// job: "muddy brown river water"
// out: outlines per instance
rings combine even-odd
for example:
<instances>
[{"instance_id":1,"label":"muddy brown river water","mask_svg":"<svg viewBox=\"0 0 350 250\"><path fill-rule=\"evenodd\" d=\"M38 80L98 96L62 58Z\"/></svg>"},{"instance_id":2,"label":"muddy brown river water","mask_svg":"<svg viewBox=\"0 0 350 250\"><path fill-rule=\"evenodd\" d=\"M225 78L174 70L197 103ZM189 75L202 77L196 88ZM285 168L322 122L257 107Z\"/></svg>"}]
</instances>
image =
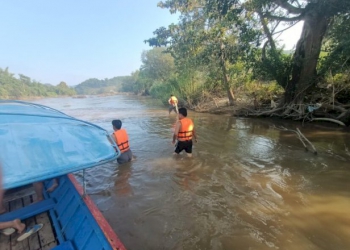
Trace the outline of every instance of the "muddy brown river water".
<instances>
[{"instance_id":1,"label":"muddy brown river water","mask_svg":"<svg viewBox=\"0 0 350 250\"><path fill-rule=\"evenodd\" d=\"M87 191L109 222L127 249L174 249L178 250L207 249L235 249L239 250L268 249L316 249L350 249L350 133L342 129L322 127L318 125L308 125L304 127L299 123L261 119L247 119L218 115L189 112L189 116L194 121L198 136L198 143L193 146L194 157L188 160L185 155L173 157L174 146L170 143L176 118L175 114L168 115L167 107L152 99L133 96L92 97L82 99L64 98L38 100L34 102L50 106L80 119L88 120L112 132L111 119L121 119L129 134L131 149L137 158L134 162L119 166L113 162L87 171ZM275 130L274 125L283 126L289 129L299 128L318 150L318 156L306 151L294 132Z\"/></svg>"}]
</instances>

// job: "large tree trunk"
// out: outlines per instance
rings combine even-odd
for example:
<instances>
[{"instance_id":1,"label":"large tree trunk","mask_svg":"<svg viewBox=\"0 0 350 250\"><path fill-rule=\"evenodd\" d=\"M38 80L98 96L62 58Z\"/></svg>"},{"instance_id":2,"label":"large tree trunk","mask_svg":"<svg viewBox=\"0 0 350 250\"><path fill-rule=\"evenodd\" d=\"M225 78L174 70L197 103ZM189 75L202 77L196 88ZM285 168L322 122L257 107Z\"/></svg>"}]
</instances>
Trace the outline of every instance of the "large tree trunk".
<instances>
[{"instance_id":1,"label":"large tree trunk","mask_svg":"<svg viewBox=\"0 0 350 250\"><path fill-rule=\"evenodd\" d=\"M229 83L229 75L228 77L227 73L223 73L223 79L224 85L226 89L228 98L229 100L229 104L230 106L234 105L234 95ZM223 71L226 71L226 67L224 66L222 67Z\"/></svg>"},{"instance_id":2,"label":"large tree trunk","mask_svg":"<svg viewBox=\"0 0 350 250\"><path fill-rule=\"evenodd\" d=\"M220 64L223 74L222 80L227 92L228 97L230 106L234 105L234 95L230 85L230 81L229 76L227 73L226 65L225 64L224 52L222 49L220 60Z\"/></svg>"},{"instance_id":3,"label":"large tree trunk","mask_svg":"<svg viewBox=\"0 0 350 250\"><path fill-rule=\"evenodd\" d=\"M297 104L301 104L308 90L315 85L317 72L316 73L316 68L319 56L323 38L327 29L329 19L325 12L324 14L316 8L309 8L309 11L305 13L304 20L304 24L301 36L297 44L293 58L292 71L292 77L289 81L286 87L284 102L286 104L292 103Z\"/></svg>"}]
</instances>

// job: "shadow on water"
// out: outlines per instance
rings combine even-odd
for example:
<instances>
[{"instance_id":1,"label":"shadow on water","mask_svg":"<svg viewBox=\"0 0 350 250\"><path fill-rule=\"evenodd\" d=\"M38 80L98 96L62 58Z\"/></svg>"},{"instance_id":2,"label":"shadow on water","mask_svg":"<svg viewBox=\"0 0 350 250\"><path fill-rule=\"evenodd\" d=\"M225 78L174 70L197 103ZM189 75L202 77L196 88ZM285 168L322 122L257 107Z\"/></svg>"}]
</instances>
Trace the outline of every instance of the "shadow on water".
<instances>
[{"instance_id":1,"label":"shadow on water","mask_svg":"<svg viewBox=\"0 0 350 250\"><path fill-rule=\"evenodd\" d=\"M128 131L132 150L137 157L136 161L120 166L115 163L110 163L86 171L87 187L88 192L97 204L128 249L350 249L350 220L349 211L350 203L349 134L343 130L321 129L312 125L301 127L299 123L271 120L245 119L189 112L189 117L193 119L198 133L198 143L193 145L194 157L189 160L184 153L177 157L173 156L174 147L171 142L176 116L168 114L167 108L149 99L132 96L112 96L114 97L75 99L70 98L41 100L37 102L51 106L76 117L94 122L112 132L110 121L119 117ZM304 150L303 146L294 133L275 129L275 125L293 129L299 127L307 138L314 144L318 151L318 156Z\"/></svg>"}]
</instances>

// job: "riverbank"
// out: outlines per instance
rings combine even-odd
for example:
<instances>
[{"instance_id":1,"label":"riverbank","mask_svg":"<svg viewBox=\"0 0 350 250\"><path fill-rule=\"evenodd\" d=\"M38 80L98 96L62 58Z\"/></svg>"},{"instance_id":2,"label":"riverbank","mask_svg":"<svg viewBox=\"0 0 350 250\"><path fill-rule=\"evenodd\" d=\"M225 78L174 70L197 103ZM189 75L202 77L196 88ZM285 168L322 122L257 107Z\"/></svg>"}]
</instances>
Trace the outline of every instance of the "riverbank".
<instances>
[{"instance_id":1,"label":"riverbank","mask_svg":"<svg viewBox=\"0 0 350 250\"><path fill-rule=\"evenodd\" d=\"M312 123L334 128L341 127L350 129L350 113L347 109L327 104L319 104L319 106L305 104L303 116L295 117L283 113L284 109L279 108L276 102L273 101L269 104L258 104L253 100L249 100L249 98L241 99L237 99L234 105L230 107L228 98L222 97L220 98L214 98L210 101L200 103L195 106L183 105L194 111L202 113L208 113L229 116L259 118L274 118L289 121L299 122L303 125L306 123Z\"/></svg>"},{"instance_id":2,"label":"riverbank","mask_svg":"<svg viewBox=\"0 0 350 250\"><path fill-rule=\"evenodd\" d=\"M254 100L250 100L250 99L246 97L244 98L240 98L236 100L234 105L229 105L229 101L227 97L218 97L214 98L210 98L213 100L204 101L194 106L183 104L188 108L194 111L202 113L208 113L224 115L231 116L244 116L249 114L243 110L249 111L267 109L269 109L269 105L259 105L258 107L254 107Z\"/></svg>"}]
</instances>

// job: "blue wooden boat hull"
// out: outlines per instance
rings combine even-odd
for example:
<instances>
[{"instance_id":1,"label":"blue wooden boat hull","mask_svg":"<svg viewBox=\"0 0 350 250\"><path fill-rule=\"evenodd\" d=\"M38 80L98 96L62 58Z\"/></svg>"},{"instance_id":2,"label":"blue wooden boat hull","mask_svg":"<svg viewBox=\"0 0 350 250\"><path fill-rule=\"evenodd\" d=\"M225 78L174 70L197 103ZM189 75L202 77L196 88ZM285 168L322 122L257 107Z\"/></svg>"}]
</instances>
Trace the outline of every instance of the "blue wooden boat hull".
<instances>
[{"instance_id":1,"label":"blue wooden boat hull","mask_svg":"<svg viewBox=\"0 0 350 250\"><path fill-rule=\"evenodd\" d=\"M72 250L110 250L115 249L124 250L125 248L108 223L90 198L82 193L82 188L75 179L73 174L60 176L58 179L60 185L51 193L44 191L45 200L40 202L34 203L26 207L4 214L0 216L0 221L8 221L17 218L23 220L44 212L48 212L50 216L56 236L58 244L59 245L52 249L59 250L67 249ZM50 182L46 181L44 186L49 186Z\"/></svg>"},{"instance_id":2,"label":"blue wooden boat hull","mask_svg":"<svg viewBox=\"0 0 350 250\"><path fill-rule=\"evenodd\" d=\"M22 208L0 215L0 222L13 220L18 218L22 220L35 216L44 212L49 212L58 244L54 249L94 250L111 249L125 249L125 248L93 202L88 196L83 194L82 188L71 173L100 165L115 160L120 155L120 151L114 141L106 130L94 124L74 118L52 108L36 104L26 102L6 100L0 100L0 157L2 168L3 188L8 189L20 187L31 183L44 181L46 187L50 185L49 179L59 178L59 186L51 193L44 191L45 200L34 203Z\"/></svg>"},{"instance_id":3,"label":"blue wooden boat hull","mask_svg":"<svg viewBox=\"0 0 350 250\"><path fill-rule=\"evenodd\" d=\"M88 196L83 196L81 187L75 179L73 175L70 174L59 177L59 187L51 193L45 193L45 196L49 199L53 199L57 202L55 207L50 210L50 216L53 222L59 243L69 241L76 250L87 250L91 249L95 250L110 249L126 249L123 245L95 205Z\"/></svg>"}]
</instances>

